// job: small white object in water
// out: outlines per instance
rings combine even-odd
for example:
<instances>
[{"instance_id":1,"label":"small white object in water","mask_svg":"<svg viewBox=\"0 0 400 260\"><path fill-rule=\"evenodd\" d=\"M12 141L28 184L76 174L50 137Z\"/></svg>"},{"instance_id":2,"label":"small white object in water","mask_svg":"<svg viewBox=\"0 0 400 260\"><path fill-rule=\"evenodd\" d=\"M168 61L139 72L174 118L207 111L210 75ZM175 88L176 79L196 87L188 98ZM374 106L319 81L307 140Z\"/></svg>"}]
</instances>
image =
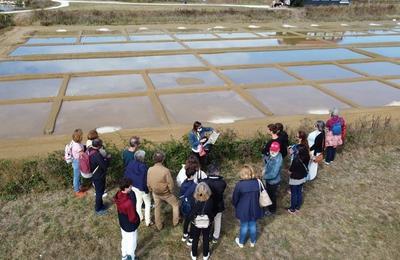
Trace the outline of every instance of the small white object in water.
<instances>
[{"instance_id":1,"label":"small white object in water","mask_svg":"<svg viewBox=\"0 0 400 260\"><path fill-rule=\"evenodd\" d=\"M231 117L216 117L209 120L210 123L217 124L226 124L233 123L237 120L241 120L243 118Z\"/></svg>"},{"instance_id":2,"label":"small white object in water","mask_svg":"<svg viewBox=\"0 0 400 260\"><path fill-rule=\"evenodd\" d=\"M397 25L400 25L400 22L398 22Z\"/></svg>"},{"instance_id":3,"label":"small white object in water","mask_svg":"<svg viewBox=\"0 0 400 260\"><path fill-rule=\"evenodd\" d=\"M107 28L100 28L95 31L105 32L109 32L111 30Z\"/></svg>"},{"instance_id":4,"label":"small white object in water","mask_svg":"<svg viewBox=\"0 0 400 260\"><path fill-rule=\"evenodd\" d=\"M216 29L224 29L226 27L222 26L216 26L212 28Z\"/></svg>"},{"instance_id":5,"label":"small white object in water","mask_svg":"<svg viewBox=\"0 0 400 260\"><path fill-rule=\"evenodd\" d=\"M287 24L283 24L282 27L287 28L295 28L296 26L291 25Z\"/></svg>"},{"instance_id":6,"label":"small white object in water","mask_svg":"<svg viewBox=\"0 0 400 260\"><path fill-rule=\"evenodd\" d=\"M368 25L373 26L381 26L382 24L371 23Z\"/></svg>"},{"instance_id":7,"label":"small white object in water","mask_svg":"<svg viewBox=\"0 0 400 260\"><path fill-rule=\"evenodd\" d=\"M309 109L308 114L321 115L329 114L329 110L321 109L318 109L314 110L310 110Z\"/></svg>"},{"instance_id":8,"label":"small white object in water","mask_svg":"<svg viewBox=\"0 0 400 260\"><path fill-rule=\"evenodd\" d=\"M146 27L140 27L139 30L148 30L148 28Z\"/></svg>"},{"instance_id":9,"label":"small white object in water","mask_svg":"<svg viewBox=\"0 0 400 260\"><path fill-rule=\"evenodd\" d=\"M400 101L392 101L391 103L384 105L387 106L400 106Z\"/></svg>"},{"instance_id":10,"label":"small white object in water","mask_svg":"<svg viewBox=\"0 0 400 260\"><path fill-rule=\"evenodd\" d=\"M122 129L122 127L118 126L106 126L102 127L96 128L96 130L99 134L110 133L118 131Z\"/></svg>"},{"instance_id":11,"label":"small white object in water","mask_svg":"<svg viewBox=\"0 0 400 260\"><path fill-rule=\"evenodd\" d=\"M57 29L56 32L60 32L58 33L63 32L67 32L67 30L65 29Z\"/></svg>"},{"instance_id":12,"label":"small white object in water","mask_svg":"<svg viewBox=\"0 0 400 260\"><path fill-rule=\"evenodd\" d=\"M260 28L260 26L254 25L249 25L248 28Z\"/></svg>"},{"instance_id":13,"label":"small white object in water","mask_svg":"<svg viewBox=\"0 0 400 260\"><path fill-rule=\"evenodd\" d=\"M350 25L343 23L340 25L346 27Z\"/></svg>"},{"instance_id":14,"label":"small white object in water","mask_svg":"<svg viewBox=\"0 0 400 260\"><path fill-rule=\"evenodd\" d=\"M319 25L317 24L312 24L309 26L314 27L319 27Z\"/></svg>"},{"instance_id":15,"label":"small white object in water","mask_svg":"<svg viewBox=\"0 0 400 260\"><path fill-rule=\"evenodd\" d=\"M176 28L179 30L185 30L187 28L185 27L181 26Z\"/></svg>"}]
</instances>

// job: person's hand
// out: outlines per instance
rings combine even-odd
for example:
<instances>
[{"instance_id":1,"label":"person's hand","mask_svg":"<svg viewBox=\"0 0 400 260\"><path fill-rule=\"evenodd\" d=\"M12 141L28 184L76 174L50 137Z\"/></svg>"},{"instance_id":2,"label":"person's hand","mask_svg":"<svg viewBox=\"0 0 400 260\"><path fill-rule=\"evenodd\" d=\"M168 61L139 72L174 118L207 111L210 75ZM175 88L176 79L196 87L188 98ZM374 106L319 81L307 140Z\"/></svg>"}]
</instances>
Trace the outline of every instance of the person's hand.
<instances>
[{"instance_id":1,"label":"person's hand","mask_svg":"<svg viewBox=\"0 0 400 260\"><path fill-rule=\"evenodd\" d=\"M202 138L200 141L200 143L205 143L207 140L207 138Z\"/></svg>"},{"instance_id":2,"label":"person's hand","mask_svg":"<svg viewBox=\"0 0 400 260\"><path fill-rule=\"evenodd\" d=\"M106 157L107 159L111 159L111 154L107 154Z\"/></svg>"}]
</instances>

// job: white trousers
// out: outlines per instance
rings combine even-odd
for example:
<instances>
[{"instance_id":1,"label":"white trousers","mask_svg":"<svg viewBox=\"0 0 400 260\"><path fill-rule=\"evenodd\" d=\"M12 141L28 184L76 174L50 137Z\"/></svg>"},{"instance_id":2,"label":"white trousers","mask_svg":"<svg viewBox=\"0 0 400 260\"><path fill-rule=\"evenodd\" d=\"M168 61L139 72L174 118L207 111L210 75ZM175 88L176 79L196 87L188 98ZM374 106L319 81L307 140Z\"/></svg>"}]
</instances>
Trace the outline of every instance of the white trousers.
<instances>
[{"instance_id":1,"label":"white trousers","mask_svg":"<svg viewBox=\"0 0 400 260\"><path fill-rule=\"evenodd\" d=\"M124 231L121 227L121 231L122 237L121 244L122 260L127 259L130 255L133 260L135 257L135 252L137 245L137 230L136 230L133 232L128 232Z\"/></svg>"},{"instance_id":2,"label":"white trousers","mask_svg":"<svg viewBox=\"0 0 400 260\"><path fill-rule=\"evenodd\" d=\"M219 239L221 229L222 217L222 212L218 212L214 218L214 227L213 238L218 239Z\"/></svg>"},{"instance_id":3,"label":"white trousers","mask_svg":"<svg viewBox=\"0 0 400 260\"><path fill-rule=\"evenodd\" d=\"M141 221L143 220L142 205L144 201L145 207L145 224L148 225L150 224L151 220L150 213L151 215L151 200L150 193L146 194L146 193L134 187L132 187L133 192L134 191L136 198L137 202L136 203L136 210L139 216Z\"/></svg>"},{"instance_id":4,"label":"white trousers","mask_svg":"<svg viewBox=\"0 0 400 260\"><path fill-rule=\"evenodd\" d=\"M316 178L318 170L318 163L314 162L313 160L314 156L315 158L313 150L312 152L311 150L310 154L310 158L311 158L308 166L309 170L309 180L312 180ZM317 156L321 153L317 153L317 154L316 157Z\"/></svg>"}]
</instances>

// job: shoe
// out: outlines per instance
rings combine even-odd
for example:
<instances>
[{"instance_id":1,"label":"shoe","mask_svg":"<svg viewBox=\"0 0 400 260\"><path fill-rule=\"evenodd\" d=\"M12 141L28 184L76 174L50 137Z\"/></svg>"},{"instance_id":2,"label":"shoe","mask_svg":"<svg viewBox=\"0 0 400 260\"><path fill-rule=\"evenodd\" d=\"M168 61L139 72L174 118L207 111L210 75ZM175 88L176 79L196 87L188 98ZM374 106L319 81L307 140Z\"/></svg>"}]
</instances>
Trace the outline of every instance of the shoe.
<instances>
[{"instance_id":1,"label":"shoe","mask_svg":"<svg viewBox=\"0 0 400 260\"><path fill-rule=\"evenodd\" d=\"M218 242L218 238L214 238L213 236L212 241L212 243L215 244L219 243Z\"/></svg>"},{"instance_id":2,"label":"shoe","mask_svg":"<svg viewBox=\"0 0 400 260\"><path fill-rule=\"evenodd\" d=\"M251 248L255 247L255 243L250 242L250 246Z\"/></svg>"},{"instance_id":3,"label":"shoe","mask_svg":"<svg viewBox=\"0 0 400 260\"><path fill-rule=\"evenodd\" d=\"M239 238L235 238L235 240L236 244L240 247L238 248L242 248L245 246L239 242Z\"/></svg>"},{"instance_id":4,"label":"shoe","mask_svg":"<svg viewBox=\"0 0 400 260\"><path fill-rule=\"evenodd\" d=\"M188 234L183 234L183 237L182 235L181 241L186 242L187 238L188 238Z\"/></svg>"},{"instance_id":5,"label":"shoe","mask_svg":"<svg viewBox=\"0 0 400 260\"><path fill-rule=\"evenodd\" d=\"M106 193L103 193L102 198L103 198L107 197L108 193L104 192ZM94 196L96 196L96 193L94 191Z\"/></svg>"},{"instance_id":6,"label":"shoe","mask_svg":"<svg viewBox=\"0 0 400 260\"><path fill-rule=\"evenodd\" d=\"M96 211L96 215L101 216L107 214L107 210L106 209L102 209L104 210Z\"/></svg>"},{"instance_id":7,"label":"shoe","mask_svg":"<svg viewBox=\"0 0 400 260\"><path fill-rule=\"evenodd\" d=\"M325 165L330 165L332 163L324 161Z\"/></svg>"},{"instance_id":8,"label":"shoe","mask_svg":"<svg viewBox=\"0 0 400 260\"><path fill-rule=\"evenodd\" d=\"M190 255L192 260L196 260L197 258L197 257L192 255L192 252L190 252Z\"/></svg>"},{"instance_id":9,"label":"shoe","mask_svg":"<svg viewBox=\"0 0 400 260\"><path fill-rule=\"evenodd\" d=\"M148 227L149 227L155 224L153 222L149 222L149 223L145 225Z\"/></svg>"},{"instance_id":10,"label":"shoe","mask_svg":"<svg viewBox=\"0 0 400 260\"><path fill-rule=\"evenodd\" d=\"M203 256L203 260L208 260L210 256L210 254L209 252L207 256Z\"/></svg>"},{"instance_id":11,"label":"shoe","mask_svg":"<svg viewBox=\"0 0 400 260\"><path fill-rule=\"evenodd\" d=\"M75 197L79 198L83 198L86 194L86 192L78 191L80 192L75 192Z\"/></svg>"},{"instance_id":12,"label":"shoe","mask_svg":"<svg viewBox=\"0 0 400 260\"><path fill-rule=\"evenodd\" d=\"M300 213L300 209L296 209L295 212L296 214Z\"/></svg>"},{"instance_id":13,"label":"shoe","mask_svg":"<svg viewBox=\"0 0 400 260\"><path fill-rule=\"evenodd\" d=\"M289 208L287 209L288 213L293 215L296 214L296 210L293 210Z\"/></svg>"},{"instance_id":14,"label":"shoe","mask_svg":"<svg viewBox=\"0 0 400 260\"><path fill-rule=\"evenodd\" d=\"M270 211L268 210L266 210L264 214L264 216L268 216L266 217L271 216L274 214Z\"/></svg>"},{"instance_id":15,"label":"shoe","mask_svg":"<svg viewBox=\"0 0 400 260\"><path fill-rule=\"evenodd\" d=\"M193 239L192 238L188 238L187 242L186 243L187 246L192 246Z\"/></svg>"}]
</instances>

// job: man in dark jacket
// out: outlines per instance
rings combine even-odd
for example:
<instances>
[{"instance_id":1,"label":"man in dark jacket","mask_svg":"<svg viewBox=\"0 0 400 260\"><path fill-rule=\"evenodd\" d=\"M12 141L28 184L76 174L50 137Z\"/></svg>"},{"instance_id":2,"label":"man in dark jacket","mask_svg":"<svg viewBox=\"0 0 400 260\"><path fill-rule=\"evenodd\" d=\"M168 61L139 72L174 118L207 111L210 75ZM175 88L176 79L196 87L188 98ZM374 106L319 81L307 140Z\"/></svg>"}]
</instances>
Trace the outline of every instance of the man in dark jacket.
<instances>
[{"instance_id":1,"label":"man in dark jacket","mask_svg":"<svg viewBox=\"0 0 400 260\"><path fill-rule=\"evenodd\" d=\"M211 198L214 203L215 212L214 225L213 239L212 241L214 244L217 243L220 235L221 227L222 213L225 209L224 201L224 197L223 195L227 185L222 176L220 176L220 170L218 165L214 164L210 164L208 168L208 177L203 180L210 188L212 192Z\"/></svg>"},{"instance_id":2,"label":"man in dark jacket","mask_svg":"<svg viewBox=\"0 0 400 260\"><path fill-rule=\"evenodd\" d=\"M92 148L94 152L91 155L89 159L91 172L93 173L92 181L95 187L96 196L95 203L95 211L97 215L103 215L107 213L106 208L103 203L102 197L104 193L106 182L106 175L107 169L109 165L109 157L104 158L99 151L103 144L101 139L94 139L92 142Z\"/></svg>"},{"instance_id":3,"label":"man in dark jacket","mask_svg":"<svg viewBox=\"0 0 400 260\"><path fill-rule=\"evenodd\" d=\"M128 178L123 178L120 182L119 188L121 188L114 197L114 201L117 207L118 217L121 230L122 239L121 244L122 259L135 259L135 254L137 243L137 229L140 223L140 219L136 210L136 198L134 193L131 189L132 182Z\"/></svg>"}]
</instances>

